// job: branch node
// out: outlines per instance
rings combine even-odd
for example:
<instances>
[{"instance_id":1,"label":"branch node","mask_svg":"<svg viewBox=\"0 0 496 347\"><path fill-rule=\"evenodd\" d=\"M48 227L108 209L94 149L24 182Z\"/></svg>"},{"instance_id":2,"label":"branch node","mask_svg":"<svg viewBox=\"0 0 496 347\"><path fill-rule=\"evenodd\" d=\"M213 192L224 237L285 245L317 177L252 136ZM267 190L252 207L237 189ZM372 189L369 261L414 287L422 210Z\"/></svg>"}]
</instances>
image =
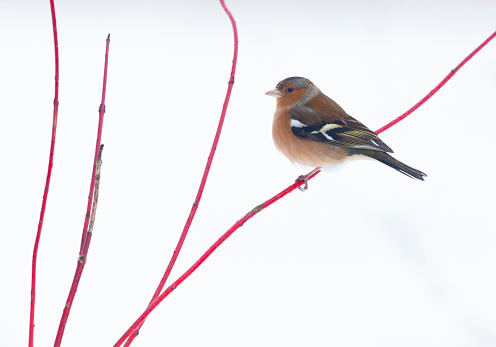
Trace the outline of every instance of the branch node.
<instances>
[{"instance_id":1,"label":"branch node","mask_svg":"<svg viewBox=\"0 0 496 347\"><path fill-rule=\"evenodd\" d=\"M265 208L265 203L263 203L259 205L252 209L251 213L254 215L258 213Z\"/></svg>"}]
</instances>

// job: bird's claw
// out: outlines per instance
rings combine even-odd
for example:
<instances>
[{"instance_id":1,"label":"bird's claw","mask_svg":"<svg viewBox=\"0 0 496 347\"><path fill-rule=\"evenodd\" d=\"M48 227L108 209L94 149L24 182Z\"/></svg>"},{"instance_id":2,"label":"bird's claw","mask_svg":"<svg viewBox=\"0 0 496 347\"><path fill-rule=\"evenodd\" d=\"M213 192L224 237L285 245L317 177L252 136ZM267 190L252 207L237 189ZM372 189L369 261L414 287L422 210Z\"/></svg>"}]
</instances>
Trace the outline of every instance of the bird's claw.
<instances>
[{"instance_id":1,"label":"bird's claw","mask_svg":"<svg viewBox=\"0 0 496 347\"><path fill-rule=\"evenodd\" d=\"M308 176L306 175L301 175L294 181L296 182L303 181L304 183L304 185L303 186L299 186L298 189L303 192L306 192L304 191L308 190Z\"/></svg>"}]
</instances>

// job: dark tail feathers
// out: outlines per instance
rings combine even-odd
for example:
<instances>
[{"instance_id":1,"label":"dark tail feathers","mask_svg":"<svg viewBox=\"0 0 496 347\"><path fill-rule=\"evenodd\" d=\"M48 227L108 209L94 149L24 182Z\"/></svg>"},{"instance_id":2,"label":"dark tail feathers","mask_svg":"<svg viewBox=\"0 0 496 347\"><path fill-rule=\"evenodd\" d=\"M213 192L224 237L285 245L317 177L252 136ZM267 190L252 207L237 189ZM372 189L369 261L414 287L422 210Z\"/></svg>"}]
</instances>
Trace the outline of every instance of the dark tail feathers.
<instances>
[{"instance_id":1,"label":"dark tail feathers","mask_svg":"<svg viewBox=\"0 0 496 347\"><path fill-rule=\"evenodd\" d=\"M384 152L380 151L364 149L357 149L354 154L362 154L377 160L386 165L412 178L417 179L423 181L426 174L403 163Z\"/></svg>"}]
</instances>

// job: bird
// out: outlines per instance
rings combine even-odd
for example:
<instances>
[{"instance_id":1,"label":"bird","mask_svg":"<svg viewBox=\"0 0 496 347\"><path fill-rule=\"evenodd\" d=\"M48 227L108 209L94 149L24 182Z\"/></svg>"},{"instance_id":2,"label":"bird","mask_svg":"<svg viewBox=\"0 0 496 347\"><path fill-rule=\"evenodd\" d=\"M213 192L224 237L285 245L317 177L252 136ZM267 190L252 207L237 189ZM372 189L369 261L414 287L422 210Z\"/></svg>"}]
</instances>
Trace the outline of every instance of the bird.
<instances>
[{"instance_id":1,"label":"bird","mask_svg":"<svg viewBox=\"0 0 496 347\"><path fill-rule=\"evenodd\" d=\"M277 104L273 120L272 133L275 147L294 164L315 167L310 173L298 177L296 181L304 181L303 192L308 188L308 178L322 168L333 166L352 160L370 158L374 159L414 179L423 181L426 174L401 162L390 155L394 151L380 139L377 134L363 124L346 113L343 108L325 94L307 78L299 77L289 77L279 82L274 89L264 93L270 96L276 97Z\"/></svg>"}]
</instances>

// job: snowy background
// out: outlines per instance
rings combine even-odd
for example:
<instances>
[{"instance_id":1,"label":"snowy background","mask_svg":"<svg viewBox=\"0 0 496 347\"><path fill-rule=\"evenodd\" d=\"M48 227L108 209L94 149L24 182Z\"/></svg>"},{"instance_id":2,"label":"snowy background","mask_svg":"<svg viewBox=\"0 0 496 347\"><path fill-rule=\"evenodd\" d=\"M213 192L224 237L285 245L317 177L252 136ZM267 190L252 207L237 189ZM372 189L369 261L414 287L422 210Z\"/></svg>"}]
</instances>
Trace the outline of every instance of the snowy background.
<instances>
[{"instance_id":1,"label":"snowy background","mask_svg":"<svg viewBox=\"0 0 496 347\"><path fill-rule=\"evenodd\" d=\"M374 161L355 162L333 173L319 174L305 194L297 190L244 225L151 315L132 346L496 346L496 231L495 212L496 40L465 65L438 94L407 119L381 135L400 160L429 174L425 182L414 181ZM56 1L60 54L60 109L54 167L39 254L35 346L52 345L76 265L87 200L97 126L107 33L111 34L106 113L102 141L105 145L99 205L89 257L62 342L67 346L111 346L144 310L164 271L193 202L216 129L229 78L233 48L231 24L217 1ZM452 68L496 30L496 1L231 1L226 2L238 22L240 48L236 81L219 146L197 215L170 280L175 280L231 225L252 208L291 184L304 170L292 166L273 146L270 129L276 100L263 94L286 76L306 76L356 118L375 130L411 107L441 81ZM37 227L49 153L54 85L53 43L49 1L0 1L0 144L2 156L0 216L0 346L27 346L32 248Z\"/></svg>"}]
</instances>

